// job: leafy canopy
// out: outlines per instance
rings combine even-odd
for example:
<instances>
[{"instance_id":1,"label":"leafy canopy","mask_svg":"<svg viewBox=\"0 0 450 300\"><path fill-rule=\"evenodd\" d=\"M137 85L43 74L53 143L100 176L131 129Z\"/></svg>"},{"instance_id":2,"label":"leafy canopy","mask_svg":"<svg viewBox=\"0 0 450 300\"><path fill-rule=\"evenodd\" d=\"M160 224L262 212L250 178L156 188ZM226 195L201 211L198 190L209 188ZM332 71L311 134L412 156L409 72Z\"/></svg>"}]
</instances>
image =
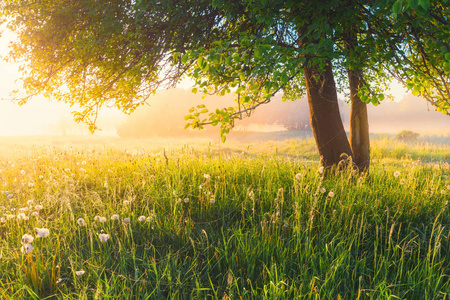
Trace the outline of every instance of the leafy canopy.
<instances>
[{"instance_id":1,"label":"leafy canopy","mask_svg":"<svg viewBox=\"0 0 450 300\"><path fill-rule=\"evenodd\" d=\"M13 44L9 59L21 61L25 95L18 91L13 95L23 103L32 96L40 93L72 105L79 104L84 110L75 114L75 120L87 122L94 130L97 111L103 106L115 106L128 114L157 90L173 86L187 76L195 81L194 92L218 94L235 93L239 105L209 113L204 105L191 109L188 126L199 127L208 123L221 125L223 133L227 133L233 124L233 120L269 101L276 92L283 90L284 100L295 100L305 93L303 70L305 66L316 68L318 73L328 63L332 63L339 91L348 91L347 70L356 70L364 84L358 92L362 101L377 104L385 98L384 92L392 78L399 80L417 96L423 96L441 112L450 115L450 96L449 85L450 65L449 24L450 0L384 0L362 1L355 0L295 1L242 0L238 1L117 0L43 1L5 0L1 5L2 20L19 36L18 42Z\"/></svg>"}]
</instances>

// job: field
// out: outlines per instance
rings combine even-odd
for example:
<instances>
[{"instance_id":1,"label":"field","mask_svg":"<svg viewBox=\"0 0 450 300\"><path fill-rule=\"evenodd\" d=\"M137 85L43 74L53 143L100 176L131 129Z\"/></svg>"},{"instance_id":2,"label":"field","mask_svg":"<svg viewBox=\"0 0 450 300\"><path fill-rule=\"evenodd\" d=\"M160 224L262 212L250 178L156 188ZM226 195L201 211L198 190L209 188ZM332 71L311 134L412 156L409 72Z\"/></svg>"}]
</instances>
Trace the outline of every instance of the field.
<instances>
[{"instance_id":1,"label":"field","mask_svg":"<svg viewBox=\"0 0 450 300\"><path fill-rule=\"evenodd\" d=\"M104 140L87 146L81 142L25 142L12 138L2 140L0 151L0 295L1 299L350 299L450 299L450 215L448 204L450 197L450 145L448 138L419 140L413 143L400 142L391 137L375 137L372 143L372 166L369 174L360 175L347 171L325 178L320 173L318 159L313 140L288 139L266 142L246 138L247 143L236 141L230 144L219 144L204 141L197 146L168 142L155 145L150 142Z\"/></svg>"}]
</instances>

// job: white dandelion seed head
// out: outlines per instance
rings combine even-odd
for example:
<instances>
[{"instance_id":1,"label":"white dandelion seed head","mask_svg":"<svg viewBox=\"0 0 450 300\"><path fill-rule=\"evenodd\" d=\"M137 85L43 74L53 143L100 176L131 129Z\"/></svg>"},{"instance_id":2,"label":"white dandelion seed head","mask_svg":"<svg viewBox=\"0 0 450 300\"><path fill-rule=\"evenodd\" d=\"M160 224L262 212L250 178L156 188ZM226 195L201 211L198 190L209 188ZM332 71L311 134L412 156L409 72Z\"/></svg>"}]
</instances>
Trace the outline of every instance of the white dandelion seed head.
<instances>
[{"instance_id":1,"label":"white dandelion seed head","mask_svg":"<svg viewBox=\"0 0 450 300\"><path fill-rule=\"evenodd\" d=\"M39 179L43 179L45 177L43 175L39 175Z\"/></svg>"},{"instance_id":2,"label":"white dandelion seed head","mask_svg":"<svg viewBox=\"0 0 450 300\"><path fill-rule=\"evenodd\" d=\"M100 216L96 215L94 218L94 221L99 221L100 220Z\"/></svg>"},{"instance_id":3,"label":"white dandelion seed head","mask_svg":"<svg viewBox=\"0 0 450 300\"><path fill-rule=\"evenodd\" d=\"M138 219L139 222L143 222L146 221L147 218L144 216L139 216Z\"/></svg>"},{"instance_id":4,"label":"white dandelion seed head","mask_svg":"<svg viewBox=\"0 0 450 300\"><path fill-rule=\"evenodd\" d=\"M17 215L17 217L18 219L23 220L28 220L29 218L25 213L21 212Z\"/></svg>"},{"instance_id":5,"label":"white dandelion seed head","mask_svg":"<svg viewBox=\"0 0 450 300\"><path fill-rule=\"evenodd\" d=\"M394 177L398 178L401 174L399 171L395 171L393 175L394 175Z\"/></svg>"},{"instance_id":6,"label":"white dandelion seed head","mask_svg":"<svg viewBox=\"0 0 450 300\"><path fill-rule=\"evenodd\" d=\"M83 168L80 168L80 172L85 173L87 171Z\"/></svg>"},{"instance_id":7,"label":"white dandelion seed head","mask_svg":"<svg viewBox=\"0 0 450 300\"><path fill-rule=\"evenodd\" d=\"M25 175L26 174L25 170L22 170L20 171L21 175Z\"/></svg>"},{"instance_id":8,"label":"white dandelion seed head","mask_svg":"<svg viewBox=\"0 0 450 300\"><path fill-rule=\"evenodd\" d=\"M295 176L296 179L299 180L303 177L303 174L301 173L297 173Z\"/></svg>"},{"instance_id":9,"label":"white dandelion seed head","mask_svg":"<svg viewBox=\"0 0 450 300\"><path fill-rule=\"evenodd\" d=\"M21 242L24 244L29 244L33 242L34 238L34 237L28 234L24 234L22 237Z\"/></svg>"},{"instance_id":10,"label":"white dandelion seed head","mask_svg":"<svg viewBox=\"0 0 450 300\"><path fill-rule=\"evenodd\" d=\"M122 222L124 223L122 224L129 224L131 222L130 218L126 217L127 218L124 218Z\"/></svg>"},{"instance_id":11,"label":"white dandelion seed head","mask_svg":"<svg viewBox=\"0 0 450 300\"><path fill-rule=\"evenodd\" d=\"M210 203L214 204L215 202L215 197L216 196L212 195L209 201L210 201Z\"/></svg>"},{"instance_id":12,"label":"white dandelion seed head","mask_svg":"<svg viewBox=\"0 0 450 300\"><path fill-rule=\"evenodd\" d=\"M323 194L326 192L326 188L324 187L322 187L319 191Z\"/></svg>"},{"instance_id":13,"label":"white dandelion seed head","mask_svg":"<svg viewBox=\"0 0 450 300\"><path fill-rule=\"evenodd\" d=\"M110 239L110 235L105 233L101 233L98 235L100 242L104 243L108 241Z\"/></svg>"},{"instance_id":14,"label":"white dandelion seed head","mask_svg":"<svg viewBox=\"0 0 450 300\"><path fill-rule=\"evenodd\" d=\"M28 200L27 203L27 205L31 205L33 202L33 200Z\"/></svg>"},{"instance_id":15,"label":"white dandelion seed head","mask_svg":"<svg viewBox=\"0 0 450 300\"><path fill-rule=\"evenodd\" d=\"M119 218L119 215L115 214L111 216L111 220L119 220L120 216Z\"/></svg>"},{"instance_id":16,"label":"white dandelion seed head","mask_svg":"<svg viewBox=\"0 0 450 300\"><path fill-rule=\"evenodd\" d=\"M85 161L83 161L82 160L81 165L86 165L88 163Z\"/></svg>"},{"instance_id":17,"label":"white dandelion seed head","mask_svg":"<svg viewBox=\"0 0 450 300\"><path fill-rule=\"evenodd\" d=\"M25 254L29 254L28 253L32 252L33 248L32 244L24 244L21 248L21 252Z\"/></svg>"},{"instance_id":18,"label":"white dandelion seed head","mask_svg":"<svg viewBox=\"0 0 450 300\"><path fill-rule=\"evenodd\" d=\"M79 218L78 220L77 218L77 224L80 226L85 226L86 224L85 220L83 218Z\"/></svg>"},{"instance_id":19,"label":"white dandelion seed head","mask_svg":"<svg viewBox=\"0 0 450 300\"><path fill-rule=\"evenodd\" d=\"M81 276L85 274L85 271L84 270L80 270L75 272L77 276Z\"/></svg>"},{"instance_id":20,"label":"white dandelion seed head","mask_svg":"<svg viewBox=\"0 0 450 300\"><path fill-rule=\"evenodd\" d=\"M333 197L335 196L335 193L331 191L328 193L328 197L332 198Z\"/></svg>"},{"instance_id":21,"label":"white dandelion seed head","mask_svg":"<svg viewBox=\"0 0 450 300\"><path fill-rule=\"evenodd\" d=\"M207 173L202 176L206 179L210 179L211 178L210 174L207 174Z\"/></svg>"},{"instance_id":22,"label":"white dandelion seed head","mask_svg":"<svg viewBox=\"0 0 450 300\"><path fill-rule=\"evenodd\" d=\"M324 172L324 168L322 165L321 168L320 166L318 170L319 174L323 174Z\"/></svg>"},{"instance_id":23,"label":"white dandelion seed head","mask_svg":"<svg viewBox=\"0 0 450 300\"><path fill-rule=\"evenodd\" d=\"M49 233L49 229L45 228L35 228L35 229L37 232L37 237L43 237L41 238L48 237L50 232Z\"/></svg>"},{"instance_id":24,"label":"white dandelion seed head","mask_svg":"<svg viewBox=\"0 0 450 300\"><path fill-rule=\"evenodd\" d=\"M185 202L183 203L189 203L190 199L189 201L189 198L185 198L183 201Z\"/></svg>"},{"instance_id":25,"label":"white dandelion seed head","mask_svg":"<svg viewBox=\"0 0 450 300\"><path fill-rule=\"evenodd\" d=\"M37 211L35 211L30 214L34 217L35 217L39 216L39 212Z\"/></svg>"},{"instance_id":26,"label":"white dandelion seed head","mask_svg":"<svg viewBox=\"0 0 450 300\"><path fill-rule=\"evenodd\" d=\"M126 206L130 204L130 201L126 200L125 201L124 199L123 204Z\"/></svg>"},{"instance_id":27,"label":"white dandelion seed head","mask_svg":"<svg viewBox=\"0 0 450 300\"><path fill-rule=\"evenodd\" d=\"M406 180L402 178L400 181L400 185L401 183L402 185L406 183Z\"/></svg>"},{"instance_id":28,"label":"white dandelion seed head","mask_svg":"<svg viewBox=\"0 0 450 300\"><path fill-rule=\"evenodd\" d=\"M37 205L34 207L36 211L39 211L43 209L43 206L41 205Z\"/></svg>"}]
</instances>

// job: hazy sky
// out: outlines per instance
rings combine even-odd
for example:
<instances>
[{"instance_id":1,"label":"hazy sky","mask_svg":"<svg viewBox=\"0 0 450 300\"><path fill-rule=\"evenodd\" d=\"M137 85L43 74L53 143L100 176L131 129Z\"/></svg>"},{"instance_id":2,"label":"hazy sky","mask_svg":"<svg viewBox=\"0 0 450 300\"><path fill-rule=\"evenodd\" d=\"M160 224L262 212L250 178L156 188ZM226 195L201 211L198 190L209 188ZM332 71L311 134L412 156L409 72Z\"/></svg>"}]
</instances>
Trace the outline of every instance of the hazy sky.
<instances>
[{"instance_id":1,"label":"hazy sky","mask_svg":"<svg viewBox=\"0 0 450 300\"><path fill-rule=\"evenodd\" d=\"M20 88L20 82L16 82L20 75L17 69L17 65L0 60L0 100L0 130L0 136L44 134L49 133L48 128L53 124L60 123L62 119L72 122L72 117L71 113L74 109L63 103L52 102L42 97L35 97L26 104L20 107L16 104L8 100L10 92L16 88ZM0 41L0 56L5 56L8 52L8 43L15 38L11 32L4 30ZM111 109L101 110L101 118L105 118L117 117L119 122L124 118L115 110ZM392 91L393 96L399 101L405 96L406 92L400 85L394 83ZM182 85L186 87L186 83Z\"/></svg>"}]
</instances>

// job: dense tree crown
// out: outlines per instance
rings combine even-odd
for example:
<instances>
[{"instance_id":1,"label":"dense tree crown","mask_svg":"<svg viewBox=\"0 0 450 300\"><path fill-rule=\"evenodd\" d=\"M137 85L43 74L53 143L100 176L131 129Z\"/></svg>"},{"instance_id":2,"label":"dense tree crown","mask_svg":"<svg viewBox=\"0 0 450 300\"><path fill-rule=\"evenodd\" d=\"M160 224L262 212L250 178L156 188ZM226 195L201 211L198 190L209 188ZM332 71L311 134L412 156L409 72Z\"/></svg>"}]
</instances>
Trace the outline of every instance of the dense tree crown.
<instances>
[{"instance_id":1,"label":"dense tree crown","mask_svg":"<svg viewBox=\"0 0 450 300\"><path fill-rule=\"evenodd\" d=\"M416 95L424 97L442 113L450 115L450 28L449 24L450 0L371 0L284 1L252 0L231 1L149 0L79 0L75 1L5 0L1 5L2 20L19 36L18 41L12 45L10 59L21 61L25 94L16 91L15 97L23 102L35 94L42 94L70 104L80 104L84 109L75 115L75 120L88 122L94 130L96 113L103 105L115 106L127 113L131 112L157 90L175 85L186 75L196 81L194 91L216 94L235 93L239 105L209 113L203 105L192 109L188 118L192 127L201 127L203 123L222 124L222 134L229 130L233 119L268 101L272 95L282 89L285 100L295 100L306 93L304 69L310 67L317 79L331 63L339 91L349 91L348 71L362 83L357 86L358 95L362 102L377 104L385 98L384 90L392 79L399 80Z\"/></svg>"}]
</instances>

